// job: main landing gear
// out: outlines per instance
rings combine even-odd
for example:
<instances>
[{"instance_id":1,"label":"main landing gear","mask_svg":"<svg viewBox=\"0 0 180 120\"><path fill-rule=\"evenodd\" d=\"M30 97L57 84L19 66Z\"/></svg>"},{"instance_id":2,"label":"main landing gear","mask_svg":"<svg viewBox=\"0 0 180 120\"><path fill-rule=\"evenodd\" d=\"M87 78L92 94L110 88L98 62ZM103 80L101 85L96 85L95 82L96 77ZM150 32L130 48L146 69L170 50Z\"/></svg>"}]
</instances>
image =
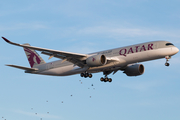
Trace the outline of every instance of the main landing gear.
<instances>
[{"instance_id":1,"label":"main landing gear","mask_svg":"<svg viewBox=\"0 0 180 120\"><path fill-rule=\"evenodd\" d=\"M107 75L111 74L113 72L111 71L105 71L102 73L106 76L103 78L102 76L100 79L101 82L112 82L112 79L107 77Z\"/></svg>"},{"instance_id":2,"label":"main landing gear","mask_svg":"<svg viewBox=\"0 0 180 120\"><path fill-rule=\"evenodd\" d=\"M107 74L108 76L111 72L112 74L112 71L105 71L102 73L106 76L103 78L102 76L100 79L101 82L112 82L112 79L107 77ZM92 78L92 74L87 72L83 72L85 73L81 73L80 76L85 78L90 77L88 78Z\"/></svg>"},{"instance_id":3,"label":"main landing gear","mask_svg":"<svg viewBox=\"0 0 180 120\"><path fill-rule=\"evenodd\" d=\"M165 66L169 66L170 64L168 62L171 57L169 56L165 56L166 60Z\"/></svg>"},{"instance_id":4,"label":"main landing gear","mask_svg":"<svg viewBox=\"0 0 180 120\"><path fill-rule=\"evenodd\" d=\"M101 82L112 82L112 79L107 77L103 78L102 76L100 79Z\"/></svg>"},{"instance_id":5,"label":"main landing gear","mask_svg":"<svg viewBox=\"0 0 180 120\"><path fill-rule=\"evenodd\" d=\"M81 73L80 76L83 77L88 78L86 77L92 78L92 74L90 73L84 72L86 73Z\"/></svg>"}]
</instances>

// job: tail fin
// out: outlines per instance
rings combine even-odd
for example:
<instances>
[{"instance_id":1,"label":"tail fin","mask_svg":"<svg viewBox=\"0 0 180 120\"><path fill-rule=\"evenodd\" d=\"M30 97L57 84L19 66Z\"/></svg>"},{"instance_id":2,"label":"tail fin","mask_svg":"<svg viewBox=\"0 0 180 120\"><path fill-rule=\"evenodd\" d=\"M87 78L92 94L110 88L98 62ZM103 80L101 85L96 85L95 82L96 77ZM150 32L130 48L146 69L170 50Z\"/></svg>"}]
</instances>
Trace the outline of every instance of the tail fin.
<instances>
[{"instance_id":1,"label":"tail fin","mask_svg":"<svg viewBox=\"0 0 180 120\"><path fill-rule=\"evenodd\" d=\"M32 68L33 68L38 65L46 63L39 55L35 50L23 47L28 60L31 67ZM25 45L29 45L30 47L30 44L26 43L28 44L23 44Z\"/></svg>"}]
</instances>

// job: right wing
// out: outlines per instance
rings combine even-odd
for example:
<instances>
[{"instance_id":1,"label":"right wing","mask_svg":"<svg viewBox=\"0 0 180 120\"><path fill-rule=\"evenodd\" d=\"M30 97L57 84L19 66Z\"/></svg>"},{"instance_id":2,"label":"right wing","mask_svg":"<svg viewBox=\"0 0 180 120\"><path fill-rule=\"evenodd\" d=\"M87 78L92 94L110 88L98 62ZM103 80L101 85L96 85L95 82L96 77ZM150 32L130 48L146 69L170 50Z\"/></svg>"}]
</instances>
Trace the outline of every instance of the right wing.
<instances>
[{"instance_id":1,"label":"right wing","mask_svg":"<svg viewBox=\"0 0 180 120\"><path fill-rule=\"evenodd\" d=\"M67 52L56 50L49 49L37 47L25 45L16 43L10 41L4 37L2 37L7 43L18 46L32 49L39 51L41 51L42 54L45 54L50 56L50 58L55 57L62 59L65 61L68 61L80 67L84 67L85 65L84 61L87 57L89 55L84 54L80 54L76 53Z\"/></svg>"}]
</instances>

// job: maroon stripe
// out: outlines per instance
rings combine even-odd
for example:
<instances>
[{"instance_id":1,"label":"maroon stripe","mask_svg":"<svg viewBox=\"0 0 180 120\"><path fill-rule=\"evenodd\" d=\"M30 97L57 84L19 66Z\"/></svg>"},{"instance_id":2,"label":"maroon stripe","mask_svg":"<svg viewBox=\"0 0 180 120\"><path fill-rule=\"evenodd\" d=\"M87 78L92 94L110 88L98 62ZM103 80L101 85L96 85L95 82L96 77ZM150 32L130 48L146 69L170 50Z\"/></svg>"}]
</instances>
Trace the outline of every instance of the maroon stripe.
<instances>
[{"instance_id":1,"label":"maroon stripe","mask_svg":"<svg viewBox=\"0 0 180 120\"><path fill-rule=\"evenodd\" d=\"M9 40L4 37L1 37L7 42L11 42Z\"/></svg>"}]
</instances>

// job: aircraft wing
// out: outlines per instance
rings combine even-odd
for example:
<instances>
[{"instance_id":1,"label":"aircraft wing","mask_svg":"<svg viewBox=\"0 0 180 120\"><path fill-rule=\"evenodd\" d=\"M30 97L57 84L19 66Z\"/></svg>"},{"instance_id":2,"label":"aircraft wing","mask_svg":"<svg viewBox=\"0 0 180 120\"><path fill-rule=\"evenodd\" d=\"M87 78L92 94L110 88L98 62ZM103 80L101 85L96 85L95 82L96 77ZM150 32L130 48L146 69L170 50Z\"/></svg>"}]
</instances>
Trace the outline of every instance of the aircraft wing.
<instances>
[{"instance_id":1,"label":"aircraft wing","mask_svg":"<svg viewBox=\"0 0 180 120\"><path fill-rule=\"evenodd\" d=\"M50 56L50 58L49 59L53 57L55 57L65 60L63 61L68 61L80 67L84 67L85 65L83 60L88 56L86 54L82 54L67 52L56 50L49 49L37 47L25 45L16 43L10 41L4 37L2 37L7 43L18 46L27 48L37 50L37 51L41 51L42 54L45 54Z\"/></svg>"}]
</instances>

